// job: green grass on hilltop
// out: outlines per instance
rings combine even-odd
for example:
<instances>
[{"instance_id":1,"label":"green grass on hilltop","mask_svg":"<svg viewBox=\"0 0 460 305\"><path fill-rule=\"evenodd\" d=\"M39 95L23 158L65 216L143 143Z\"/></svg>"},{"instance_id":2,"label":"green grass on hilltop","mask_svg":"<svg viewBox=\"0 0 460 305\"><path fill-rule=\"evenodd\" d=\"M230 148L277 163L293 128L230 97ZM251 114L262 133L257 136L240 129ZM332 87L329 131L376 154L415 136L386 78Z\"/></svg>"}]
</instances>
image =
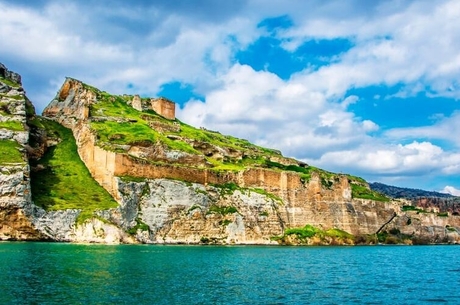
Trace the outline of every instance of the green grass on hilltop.
<instances>
[{"instance_id":1,"label":"green grass on hilltop","mask_svg":"<svg viewBox=\"0 0 460 305\"><path fill-rule=\"evenodd\" d=\"M245 151L258 152L262 155L277 155L276 151L255 145L246 140L220 134L220 133L203 129L198 129L177 120L169 120L162 117L151 110L141 112L131 107L126 102L132 98L129 96L113 96L88 86L88 89L95 91L98 100L99 101L91 106L90 113L92 117L101 117L117 118L123 122L109 121L97 122L97 119L91 123L91 128L97 132L100 143L106 148L110 148L110 144L154 143L158 141L167 145L170 149L182 151L193 154L202 154L187 142L195 141L206 142L213 145L237 151ZM150 127L148 122L156 122L165 126L169 126L171 130L160 132ZM167 137L173 135L179 137L174 140ZM223 162L219 162L218 166L222 166Z\"/></svg>"},{"instance_id":2,"label":"green grass on hilltop","mask_svg":"<svg viewBox=\"0 0 460 305\"><path fill-rule=\"evenodd\" d=\"M13 140L0 140L0 164L5 165L3 164L14 163L26 163L23 159L22 153L18 150L22 147L15 141Z\"/></svg>"},{"instance_id":3,"label":"green grass on hilltop","mask_svg":"<svg viewBox=\"0 0 460 305\"><path fill-rule=\"evenodd\" d=\"M93 216L95 211L118 207L117 203L106 190L101 187L91 176L88 170L78 155L75 140L70 130L55 122L40 118L34 121L34 124L45 127L49 135L57 137L62 140L58 145L49 148L39 163L45 166L45 169L40 171L31 173L31 182L33 198L35 204L42 207L47 210L82 209L78 219L79 223Z\"/></svg>"}]
</instances>

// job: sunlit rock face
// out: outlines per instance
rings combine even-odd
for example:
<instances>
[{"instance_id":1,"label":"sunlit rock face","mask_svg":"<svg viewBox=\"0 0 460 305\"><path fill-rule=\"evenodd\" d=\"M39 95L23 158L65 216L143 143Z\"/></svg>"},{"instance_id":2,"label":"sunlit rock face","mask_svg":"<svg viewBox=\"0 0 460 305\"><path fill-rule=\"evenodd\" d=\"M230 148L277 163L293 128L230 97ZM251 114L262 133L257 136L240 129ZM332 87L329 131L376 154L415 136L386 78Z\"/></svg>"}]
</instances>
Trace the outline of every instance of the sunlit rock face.
<instances>
[{"instance_id":1,"label":"sunlit rock face","mask_svg":"<svg viewBox=\"0 0 460 305\"><path fill-rule=\"evenodd\" d=\"M460 217L434 213L419 213L402 209L408 202L355 198L353 187L368 190L367 183L351 176L320 171L306 171L308 164L284 157L278 151L261 148L244 141L221 135L217 132L204 129L191 129L175 119L170 101L153 105L159 99L142 99L137 96L119 98L100 91L75 79L67 78L56 96L44 111L44 116L70 128L75 138L79 156L92 176L120 205L115 208L99 210L91 217L81 222L81 209L44 209L33 204L30 183L30 169L28 158L40 159L44 151L60 140L48 137L45 130L33 130L34 148L30 147L27 120L34 116L33 108L23 93L19 78L0 66L0 78L10 74L10 82L0 83L2 103L1 121L16 120L24 129L0 128L0 140L16 141L21 160L13 164L2 164L0 175L0 239L33 239L93 243L277 244L288 228L302 228L308 224L323 230L339 229L355 235L375 235L388 231L415 237L421 242L434 243L446 242L459 243ZM145 122L144 130L151 130L154 136L124 141L130 134L115 131L103 136L94 125L127 126L140 122ZM328 238L323 240L310 239L306 244L338 244L337 240ZM294 236L288 236L282 240L291 244L304 243ZM349 239L344 243L355 243Z\"/></svg>"}]
</instances>

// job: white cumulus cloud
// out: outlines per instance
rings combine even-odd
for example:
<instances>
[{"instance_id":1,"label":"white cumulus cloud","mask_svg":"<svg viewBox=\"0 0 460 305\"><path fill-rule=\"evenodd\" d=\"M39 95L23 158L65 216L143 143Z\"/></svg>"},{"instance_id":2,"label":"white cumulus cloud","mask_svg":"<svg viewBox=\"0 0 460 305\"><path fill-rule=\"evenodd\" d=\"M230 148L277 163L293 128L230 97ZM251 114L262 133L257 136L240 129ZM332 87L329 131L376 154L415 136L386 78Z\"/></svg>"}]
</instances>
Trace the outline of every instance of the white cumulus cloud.
<instances>
[{"instance_id":1,"label":"white cumulus cloud","mask_svg":"<svg viewBox=\"0 0 460 305\"><path fill-rule=\"evenodd\" d=\"M445 186L443 190L440 191L440 192L453 195L456 196L460 196L460 189L454 188L456 187L449 186Z\"/></svg>"}]
</instances>

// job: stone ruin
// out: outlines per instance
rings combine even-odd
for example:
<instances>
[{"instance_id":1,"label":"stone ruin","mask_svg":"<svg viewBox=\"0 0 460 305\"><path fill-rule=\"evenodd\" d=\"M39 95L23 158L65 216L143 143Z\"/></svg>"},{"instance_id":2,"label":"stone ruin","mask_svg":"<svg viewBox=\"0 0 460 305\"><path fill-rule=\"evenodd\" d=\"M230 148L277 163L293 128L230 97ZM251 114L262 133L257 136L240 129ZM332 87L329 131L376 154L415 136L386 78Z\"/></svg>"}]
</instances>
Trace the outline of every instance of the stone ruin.
<instances>
[{"instance_id":1,"label":"stone ruin","mask_svg":"<svg viewBox=\"0 0 460 305\"><path fill-rule=\"evenodd\" d=\"M155 111L158 114L169 120L175 120L175 103L165 98L161 97L159 98L141 99L139 95L135 95L132 100L131 104L133 108L140 111L151 110Z\"/></svg>"}]
</instances>

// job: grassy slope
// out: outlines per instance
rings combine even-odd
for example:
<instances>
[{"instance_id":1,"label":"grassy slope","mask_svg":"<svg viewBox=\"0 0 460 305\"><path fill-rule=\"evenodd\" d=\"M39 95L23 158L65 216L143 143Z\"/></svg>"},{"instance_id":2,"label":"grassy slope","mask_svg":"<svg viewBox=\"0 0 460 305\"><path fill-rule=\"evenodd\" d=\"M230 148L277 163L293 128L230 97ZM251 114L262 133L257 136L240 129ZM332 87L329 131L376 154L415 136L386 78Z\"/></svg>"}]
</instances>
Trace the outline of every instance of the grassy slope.
<instances>
[{"instance_id":1,"label":"grassy slope","mask_svg":"<svg viewBox=\"0 0 460 305\"><path fill-rule=\"evenodd\" d=\"M88 170L78 155L75 140L70 130L65 128L59 124L42 118L38 118L34 120L34 124L46 128L48 134L53 135L63 140L58 145L50 148L39 162L46 167L40 171L31 173L31 182L33 198L35 204L49 210L78 209L83 210L78 219L80 223L93 215L94 211L118 207L118 205L105 189L102 188L91 176Z\"/></svg>"},{"instance_id":2,"label":"grassy slope","mask_svg":"<svg viewBox=\"0 0 460 305\"><path fill-rule=\"evenodd\" d=\"M195 128L177 120L172 121L164 118L151 111L141 112L134 109L127 104L127 100L131 99L131 97L112 96L104 92L94 89L98 96L98 102L91 107L91 116L103 116L122 119L131 121L118 123L112 121L98 122L92 122L91 126L98 134L101 146L110 148L110 144L130 144L138 142L154 143L159 141L167 145L170 149L182 151L193 154L202 154L188 143L181 139L190 139L210 143L214 145L239 151L249 151L258 153L262 156L277 155L275 151L254 145L245 140L223 135L219 133ZM178 132L170 131L162 133L150 128L148 124L149 121L155 121L167 125L179 124L180 128ZM217 166L225 165L215 160L209 160ZM166 136L173 135L182 138L173 140ZM237 169L244 169L244 165L242 165Z\"/></svg>"}]
</instances>

